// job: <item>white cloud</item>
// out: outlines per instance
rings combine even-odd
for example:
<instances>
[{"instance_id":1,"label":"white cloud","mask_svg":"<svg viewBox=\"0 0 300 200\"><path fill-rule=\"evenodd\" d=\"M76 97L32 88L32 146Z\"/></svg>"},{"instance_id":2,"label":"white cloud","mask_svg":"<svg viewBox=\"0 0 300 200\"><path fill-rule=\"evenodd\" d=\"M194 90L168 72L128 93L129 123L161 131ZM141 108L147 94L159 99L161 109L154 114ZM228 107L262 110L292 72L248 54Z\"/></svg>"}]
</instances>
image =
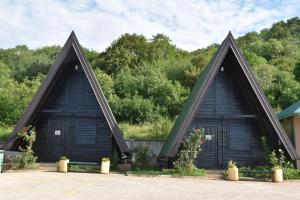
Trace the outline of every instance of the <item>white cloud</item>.
<instances>
[{"instance_id":1,"label":"white cloud","mask_svg":"<svg viewBox=\"0 0 300 200\"><path fill-rule=\"evenodd\" d=\"M289 1L264 1L246 0L242 1L228 0L224 1L174 0L167 0L163 1L157 0L148 1L124 0L111 0L107 1L103 0L36 0L20 1L0 0L0 22L1 26L0 35L0 48L4 48L13 47L18 44L26 44L31 48L35 48L55 44L62 45L65 41L69 33L74 29L83 46L101 51L108 47L112 41L118 38L122 34L127 33L134 33L143 34L149 37L157 33L164 33L172 39L174 44L181 48L188 50L194 50L198 48L204 47L214 42L220 43L224 38L230 29L236 37L251 31L257 31L263 28L271 26L272 23L298 15L300 10L299 0Z\"/></svg>"}]
</instances>

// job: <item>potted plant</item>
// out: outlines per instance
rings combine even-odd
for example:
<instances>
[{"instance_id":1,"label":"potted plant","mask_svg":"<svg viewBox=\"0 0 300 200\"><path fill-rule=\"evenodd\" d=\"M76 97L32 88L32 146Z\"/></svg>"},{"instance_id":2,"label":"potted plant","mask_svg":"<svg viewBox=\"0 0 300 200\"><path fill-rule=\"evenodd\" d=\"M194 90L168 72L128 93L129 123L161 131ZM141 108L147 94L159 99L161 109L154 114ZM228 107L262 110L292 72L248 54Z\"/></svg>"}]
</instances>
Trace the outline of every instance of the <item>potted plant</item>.
<instances>
[{"instance_id":1,"label":"potted plant","mask_svg":"<svg viewBox=\"0 0 300 200\"><path fill-rule=\"evenodd\" d=\"M228 163L228 180L234 181L238 181L239 179L238 169L236 165L236 164L237 163L232 160L231 159Z\"/></svg>"},{"instance_id":2,"label":"potted plant","mask_svg":"<svg viewBox=\"0 0 300 200\"><path fill-rule=\"evenodd\" d=\"M283 152L280 148L278 151L279 152L279 156L277 158L276 153L274 149L270 155L270 161L272 165L272 170L271 168L272 174L272 181L277 183L282 182L283 182L283 174L282 167L285 161L285 155L284 157Z\"/></svg>"},{"instance_id":3,"label":"potted plant","mask_svg":"<svg viewBox=\"0 0 300 200\"><path fill-rule=\"evenodd\" d=\"M62 156L60 157L59 166L59 172L62 172L67 173L68 169L68 166L69 160L66 156Z\"/></svg>"},{"instance_id":4,"label":"potted plant","mask_svg":"<svg viewBox=\"0 0 300 200\"><path fill-rule=\"evenodd\" d=\"M110 169L110 159L107 157L103 157L101 163L101 173L104 174L108 174Z\"/></svg>"},{"instance_id":5,"label":"potted plant","mask_svg":"<svg viewBox=\"0 0 300 200\"><path fill-rule=\"evenodd\" d=\"M274 166L272 169L272 181L277 183L282 182L283 182L283 174L282 167L280 166Z\"/></svg>"}]
</instances>

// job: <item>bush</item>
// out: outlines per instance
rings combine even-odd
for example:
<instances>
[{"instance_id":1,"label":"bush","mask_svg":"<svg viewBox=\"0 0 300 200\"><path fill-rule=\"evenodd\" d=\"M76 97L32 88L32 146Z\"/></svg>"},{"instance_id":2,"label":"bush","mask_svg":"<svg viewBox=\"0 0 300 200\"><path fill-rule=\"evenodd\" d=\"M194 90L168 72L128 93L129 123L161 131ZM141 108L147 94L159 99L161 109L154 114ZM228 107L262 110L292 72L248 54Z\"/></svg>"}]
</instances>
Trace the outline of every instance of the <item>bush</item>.
<instances>
[{"instance_id":1,"label":"bush","mask_svg":"<svg viewBox=\"0 0 300 200\"><path fill-rule=\"evenodd\" d=\"M12 128L8 126L3 125L2 127L0 124L0 141L6 141L10 135L12 131Z\"/></svg>"},{"instance_id":2,"label":"bush","mask_svg":"<svg viewBox=\"0 0 300 200\"><path fill-rule=\"evenodd\" d=\"M19 146L19 150L24 153L23 154L22 156L17 156L14 160L15 167L18 169L33 169L38 167L38 166L37 162L36 164L37 156L34 156L34 153L32 149L33 143L35 142L36 136L35 128L31 126L27 126L29 127L25 127L17 134L18 138L22 139L26 144L25 148L24 148L21 146Z\"/></svg>"},{"instance_id":3,"label":"bush","mask_svg":"<svg viewBox=\"0 0 300 200\"><path fill-rule=\"evenodd\" d=\"M155 122L154 123L152 127L153 127L151 131L152 132L151 134L153 139L166 139L171 131L172 128L175 122L168 118L161 118Z\"/></svg>"},{"instance_id":4,"label":"bush","mask_svg":"<svg viewBox=\"0 0 300 200\"><path fill-rule=\"evenodd\" d=\"M132 174L139 176L145 175L148 176L155 176L166 175L170 175L175 177L190 176L204 176L206 175L206 171L203 169L198 169L197 167L193 167L193 169L189 171L185 171L185 170L178 172L177 170L173 169L160 169L152 167L142 167L144 168L137 167L133 167L130 171L129 173Z\"/></svg>"},{"instance_id":5,"label":"bush","mask_svg":"<svg viewBox=\"0 0 300 200\"><path fill-rule=\"evenodd\" d=\"M110 162L110 161L109 157L104 157L100 160L103 162Z\"/></svg>"},{"instance_id":6,"label":"bush","mask_svg":"<svg viewBox=\"0 0 300 200\"><path fill-rule=\"evenodd\" d=\"M172 128L174 123L171 119L167 118L160 117L159 120L158 120L153 123L134 124L124 123L120 123L119 125L126 139L139 139L143 140L144 139L163 140L167 138Z\"/></svg>"},{"instance_id":7,"label":"bush","mask_svg":"<svg viewBox=\"0 0 300 200\"><path fill-rule=\"evenodd\" d=\"M236 167L236 162L232 161L234 160L229 160L227 167L230 168Z\"/></svg>"},{"instance_id":8,"label":"bush","mask_svg":"<svg viewBox=\"0 0 300 200\"><path fill-rule=\"evenodd\" d=\"M239 170L239 176L241 177L245 177L260 178L269 179L271 178L270 169L268 166L257 166L252 168L250 167L241 167ZM260 173L257 173L258 172Z\"/></svg>"},{"instance_id":9,"label":"bush","mask_svg":"<svg viewBox=\"0 0 300 200\"><path fill-rule=\"evenodd\" d=\"M60 156L60 160L66 160L69 159L65 156Z\"/></svg>"},{"instance_id":10,"label":"bush","mask_svg":"<svg viewBox=\"0 0 300 200\"><path fill-rule=\"evenodd\" d=\"M140 166L145 166L149 165L150 162L153 157L153 153L148 146L139 145L133 149L133 151L135 154L135 165Z\"/></svg>"},{"instance_id":11,"label":"bush","mask_svg":"<svg viewBox=\"0 0 300 200\"><path fill-rule=\"evenodd\" d=\"M279 149L277 154L275 150L274 150L270 153L269 157L269 161L272 168L293 168L293 165L288 161L287 160L282 149Z\"/></svg>"},{"instance_id":12,"label":"bush","mask_svg":"<svg viewBox=\"0 0 300 200\"><path fill-rule=\"evenodd\" d=\"M300 179L300 170L292 168L288 168L287 167L283 168L283 175L284 179Z\"/></svg>"},{"instance_id":13,"label":"bush","mask_svg":"<svg viewBox=\"0 0 300 200\"><path fill-rule=\"evenodd\" d=\"M179 158L173 163L174 167L178 172L186 174L193 173L194 173L195 169L194 162L198 154L201 150L200 146L204 141L204 133L203 129L194 129L192 133L187 137L185 139L182 145L182 147L177 156Z\"/></svg>"}]
</instances>

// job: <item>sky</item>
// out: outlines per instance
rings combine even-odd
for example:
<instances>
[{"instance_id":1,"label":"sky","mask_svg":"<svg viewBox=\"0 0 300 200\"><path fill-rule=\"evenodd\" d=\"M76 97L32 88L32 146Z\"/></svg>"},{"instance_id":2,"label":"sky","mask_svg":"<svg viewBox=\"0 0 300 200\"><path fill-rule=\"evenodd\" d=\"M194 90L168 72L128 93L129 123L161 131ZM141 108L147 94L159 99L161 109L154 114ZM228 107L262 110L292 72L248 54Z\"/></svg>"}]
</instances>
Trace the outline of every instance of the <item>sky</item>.
<instances>
[{"instance_id":1,"label":"sky","mask_svg":"<svg viewBox=\"0 0 300 200\"><path fill-rule=\"evenodd\" d=\"M268 28L275 22L288 19L296 16L300 16L300 0L276 1L278 0L263 0L259 1L251 0L224 0L222 1L212 0L111 0L0 0L0 48L11 48L20 44L24 44L33 49L42 47L48 45L63 45L71 31L74 30L82 46L99 51L105 50L112 42L125 33L133 33L142 34L149 38L158 33L163 33L169 37L177 47L190 51L205 47L213 43L220 43L226 36L229 30L237 37L241 36L251 31L259 31L264 28Z\"/></svg>"}]
</instances>

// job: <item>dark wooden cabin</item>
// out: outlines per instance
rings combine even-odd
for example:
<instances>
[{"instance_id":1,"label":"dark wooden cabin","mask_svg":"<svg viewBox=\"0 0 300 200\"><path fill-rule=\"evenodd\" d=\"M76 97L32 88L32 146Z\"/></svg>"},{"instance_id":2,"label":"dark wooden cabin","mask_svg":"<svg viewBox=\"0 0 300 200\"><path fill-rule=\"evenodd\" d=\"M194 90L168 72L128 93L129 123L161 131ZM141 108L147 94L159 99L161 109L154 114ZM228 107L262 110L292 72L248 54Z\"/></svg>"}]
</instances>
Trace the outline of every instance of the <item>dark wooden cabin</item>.
<instances>
[{"instance_id":1,"label":"dark wooden cabin","mask_svg":"<svg viewBox=\"0 0 300 200\"><path fill-rule=\"evenodd\" d=\"M277 147L282 146L293 160L297 159L297 155L293 146L281 126L277 118L262 91L258 85L246 61L238 47L231 33L230 32L223 42L212 60L202 73L175 124L159 155L159 161L165 165L170 165L175 158L177 153L180 149L184 137L190 133L195 128L203 128L205 131L206 139L198 156L195 163L197 167L206 168L226 168L228 160L232 159L237 162L239 166L250 166L264 164L263 152L260 138L264 135L273 147Z\"/></svg>"},{"instance_id":2,"label":"dark wooden cabin","mask_svg":"<svg viewBox=\"0 0 300 200\"><path fill-rule=\"evenodd\" d=\"M20 143L15 135L25 126L32 125L36 128L37 135L34 150L40 161L57 161L61 155L65 155L72 161L99 162L101 157L106 156L112 156L115 150L122 158L130 157L129 150L124 139L121 134L114 117L93 72L88 62L84 56L74 32L72 32L58 57L49 71L42 84L26 110L14 129L12 134L5 145L5 149L16 149Z\"/></svg>"}]
</instances>

